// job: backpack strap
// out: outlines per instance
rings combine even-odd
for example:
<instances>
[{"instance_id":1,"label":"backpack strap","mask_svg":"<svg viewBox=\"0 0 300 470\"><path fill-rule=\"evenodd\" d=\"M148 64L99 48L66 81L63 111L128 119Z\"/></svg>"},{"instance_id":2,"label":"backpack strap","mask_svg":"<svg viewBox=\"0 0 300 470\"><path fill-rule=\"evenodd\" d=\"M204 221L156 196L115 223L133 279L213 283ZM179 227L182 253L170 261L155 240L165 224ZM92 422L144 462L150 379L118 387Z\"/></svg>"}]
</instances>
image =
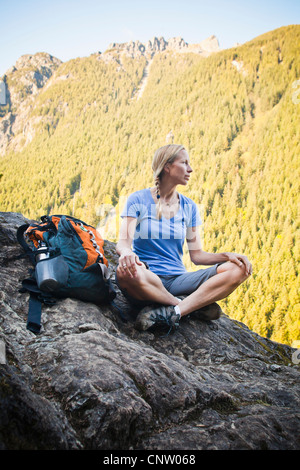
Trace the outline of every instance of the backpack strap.
<instances>
[{"instance_id":1,"label":"backpack strap","mask_svg":"<svg viewBox=\"0 0 300 470\"><path fill-rule=\"evenodd\" d=\"M30 225L28 224L24 224L17 229L17 239L19 243L23 248L28 256L33 266L35 266L36 262L35 261L35 256L33 252L29 246L26 242L24 238L24 234Z\"/></svg>"},{"instance_id":2,"label":"backpack strap","mask_svg":"<svg viewBox=\"0 0 300 470\"><path fill-rule=\"evenodd\" d=\"M32 294L31 293L29 300L29 307L27 321L27 329L36 334L40 333L41 325L41 303L37 297Z\"/></svg>"},{"instance_id":3,"label":"backpack strap","mask_svg":"<svg viewBox=\"0 0 300 470\"><path fill-rule=\"evenodd\" d=\"M32 277L22 280L22 287L19 292L28 292L30 296L29 298L29 302L27 318L27 329L31 331L36 334L40 333L41 326L42 304L52 305L56 303L56 299L51 296L51 295L41 291L40 290L37 285L34 275Z\"/></svg>"},{"instance_id":4,"label":"backpack strap","mask_svg":"<svg viewBox=\"0 0 300 470\"><path fill-rule=\"evenodd\" d=\"M41 326L41 322L42 304L44 303L49 305L53 305L56 301L50 294L43 292L38 288L34 273L30 277L22 281L22 287L19 292L28 292L30 296L29 301L28 313L27 318L27 329L31 331L36 334L40 332ZM24 224L17 229L17 239L19 243L23 248L26 254L29 258L34 268L36 266L35 255L34 251L30 247L26 242L24 238L24 234L30 225L28 224Z\"/></svg>"}]
</instances>

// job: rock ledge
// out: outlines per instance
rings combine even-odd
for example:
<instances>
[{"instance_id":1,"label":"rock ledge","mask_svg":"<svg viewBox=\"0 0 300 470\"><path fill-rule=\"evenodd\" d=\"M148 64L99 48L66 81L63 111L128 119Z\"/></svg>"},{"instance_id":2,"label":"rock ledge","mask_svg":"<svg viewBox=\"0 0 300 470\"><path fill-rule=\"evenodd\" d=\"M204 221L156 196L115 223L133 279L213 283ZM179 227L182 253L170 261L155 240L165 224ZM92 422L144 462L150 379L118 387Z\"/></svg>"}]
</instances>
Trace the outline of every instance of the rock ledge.
<instances>
[{"instance_id":1,"label":"rock ledge","mask_svg":"<svg viewBox=\"0 0 300 470\"><path fill-rule=\"evenodd\" d=\"M15 229L26 220L20 213L0 213L1 285L0 342L5 345L5 363L0 366L0 449L61 449L228 450L292 450L299 449L299 366L292 361L294 350L285 345L272 342L255 334L243 324L233 320L225 313L214 324L217 329L206 323L190 318L184 320L175 334L163 337L160 332L140 334L133 327L130 309L119 291L116 303L126 311L129 321L124 323L115 311L106 306L100 307L71 299L60 300L52 307L43 307L43 332L37 336L25 329L29 296L19 293L20 279L27 277L28 261L19 257L22 251L15 239ZM105 247L110 261L112 277L117 258L114 244L107 241Z\"/></svg>"}]
</instances>

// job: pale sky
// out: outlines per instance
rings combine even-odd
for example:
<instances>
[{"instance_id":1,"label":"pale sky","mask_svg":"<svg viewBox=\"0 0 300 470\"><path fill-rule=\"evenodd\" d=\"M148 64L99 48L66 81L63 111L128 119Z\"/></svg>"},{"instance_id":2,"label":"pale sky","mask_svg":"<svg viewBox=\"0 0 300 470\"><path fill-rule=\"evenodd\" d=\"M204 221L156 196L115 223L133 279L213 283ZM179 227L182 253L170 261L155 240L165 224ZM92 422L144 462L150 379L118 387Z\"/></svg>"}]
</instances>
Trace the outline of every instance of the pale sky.
<instances>
[{"instance_id":1,"label":"pale sky","mask_svg":"<svg viewBox=\"0 0 300 470\"><path fill-rule=\"evenodd\" d=\"M223 0L112 0L0 0L0 77L13 65L20 56L40 52L47 52L63 61L78 57L84 57L98 51L104 52L111 42L126 42L132 40L147 41L155 36L167 39L179 36L191 44L198 43L212 35L217 37L222 49L233 47L235 43L244 43L268 31L292 24L300 24L300 0Z\"/></svg>"}]
</instances>

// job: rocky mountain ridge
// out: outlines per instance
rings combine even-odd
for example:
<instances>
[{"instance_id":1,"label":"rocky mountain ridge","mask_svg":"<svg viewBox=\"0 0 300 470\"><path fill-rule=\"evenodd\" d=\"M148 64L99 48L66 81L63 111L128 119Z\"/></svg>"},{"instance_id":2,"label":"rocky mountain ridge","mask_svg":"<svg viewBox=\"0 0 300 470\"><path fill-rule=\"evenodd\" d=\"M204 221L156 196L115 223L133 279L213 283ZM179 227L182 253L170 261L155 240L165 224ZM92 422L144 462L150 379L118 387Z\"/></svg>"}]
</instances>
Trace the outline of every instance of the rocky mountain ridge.
<instances>
[{"instance_id":1,"label":"rocky mountain ridge","mask_svg":"<svg viewBox=\"0 0 300 470\"><path fill-rule=\"evenodd\" d=\"M122 52L133 58L143 55L149 57L153 57L156 53L166 51L171 51L179 53L187 53L191 52L207 56L212 53L220 51L219 40L213 35L198 44L189 44L181 37L173 37L167 41L162 37L154 37L145 43L140 42L139 40L135 41L131 41L124 43L111 43L105 53L106 54L113 51Z\"/></svg>"},{"instance_id":2,"label":"rocky mountain ridge","mask_svg":"<svg viewBox=\"0 0 300 470\"><path fill-rule=\"evenodd\" d=\"M0 263L1 267L0 332L0 449L76 449L177 450L299 450L300 417L299 412L299 364L293 348L266 339L252 332L243 323L230 319L228 311L212 324L187 317L174 334L163 336L161 331L139 333L134 329L129 306L117 288L116 304L125 312L128 322L123 321L116 310L107 306L101 307L71 299L61 300L51 307L43 305L43 331L37 336L26 329L28 295L20 292L20 280L27 276L30 265L27 259L21 257L23 252L16 240L16 228L27 221L20 213L1 213L0 214ZM114 270L118 259L113 242L105 241L105 252L110 264L111 277L114 284Z\"/></svg>"},{"instance_id":3,"label":"rocky mountain ridge","mask_svg":"<svg viewBox=\"0 0 300 470\"><path fill-rule=\"evenodd\" d=\"M27 54L20 57L14 66L7 70L4 79L6 87L6 111L0 121L0 154L4 154L8 148L18 151L21 148L31 142L35 134L35 125L42 120L40 116L34 118L30 117L36 98L57 69L63 62L47 53L37 53L33 55Z\"/></svg>"},{"instance_id":4,"label":"rocky mountain ridge","mask_svg":"<svg viewBox=\"0 0 300 470\"><path fill-rule=\"evenodd\" d=\"M8 69L3 78L6 86L6 106L1 108L0 121L0 154L4 155L9 150L18 151L31 142L35 135L37 125L46 118L42 116L30 116L35 105L35 101L39 93L49 85L49 80L63 62L47 53L24 54L17 61L15 65ZM154 55L160 52L191 53L199 54L205 57L220 50L218 40L214 35L198 44L190 45L182 37L172 38L167 41L162 37L155 37L143 44L139 41L131 41L122 44L112 43L105 52L95 54L99 59L107 63L116 59L121 66L120 57L124 54L134 59L144 55L149 60L153 59ZM52 120L49 125L53 125Z\"/></svg>"}]
</instances>

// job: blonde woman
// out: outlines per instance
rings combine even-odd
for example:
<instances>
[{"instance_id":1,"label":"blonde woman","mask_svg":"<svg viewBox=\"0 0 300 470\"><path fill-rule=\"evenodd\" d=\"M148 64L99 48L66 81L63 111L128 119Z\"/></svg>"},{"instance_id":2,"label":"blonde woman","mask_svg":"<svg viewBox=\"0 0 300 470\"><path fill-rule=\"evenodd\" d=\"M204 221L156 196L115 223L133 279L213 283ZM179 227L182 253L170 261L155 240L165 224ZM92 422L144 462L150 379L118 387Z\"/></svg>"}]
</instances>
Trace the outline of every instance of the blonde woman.
<instances>
[{"instance_id":1,"label":"blonde woman","mask_svg":"<svg viewBox=\"0 0 300 470\"><path fill-rule=\"evenodd\" d=\"M188 152L183 146L172 144L159 148L155 153L152 165L155 183L153 187L137 191L130 195L121 216L120 238L117 247L119 262L116 272L116 280L121 290L130 302L141 309L134 324L138 330L146 330L153 326L164 324L172 328L179 327L180 318L189 314L204 320L218 319L222 311L216 301L224 299L252 274L252 266L246 256L235 253L209 253L202 250L199 233L200 218L196 204L189 198L177 192L177 185L187 186L192 173ZM186 238L191 261L195 264L209 267L188 273L182 261L183 245Z\"/></svg>"}]
</instances>

